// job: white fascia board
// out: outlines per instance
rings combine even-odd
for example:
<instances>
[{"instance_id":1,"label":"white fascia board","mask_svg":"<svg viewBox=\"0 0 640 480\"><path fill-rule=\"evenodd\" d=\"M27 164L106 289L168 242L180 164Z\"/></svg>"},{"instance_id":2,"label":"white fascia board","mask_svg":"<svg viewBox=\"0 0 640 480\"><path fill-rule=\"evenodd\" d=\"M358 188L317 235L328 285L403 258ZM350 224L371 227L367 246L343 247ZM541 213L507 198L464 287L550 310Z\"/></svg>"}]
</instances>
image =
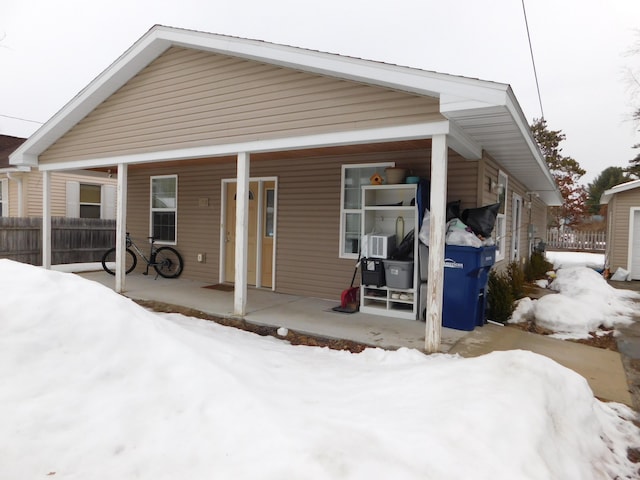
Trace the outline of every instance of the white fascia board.
<instances>
[{"instance_id":1,"label":"white fascia board","mask_svg":"<svg viewBox=\"0 0 640 480\"><path fill-rule=\"evenodd\" d=\"M600 204L607 204L614 194L619 193L640 187L640 178L639 180L635 180L623 183L615 186L603 192L600 199Z\"/></svg>"},{"instance_id":2,"label":"white fascia board","mask_svg":"<svg viewBox=\"0 0 640 480\"><path fill-rule=\"evenodd\" d=\"M442 95L472 99L481 103L501 105L508 85L404 67L355 58L258 41L160 26L155 26L77 95L37 131L10 156L10 164L36 166L38 156L108 97L172 45L218 53L304 71L438 98Z\"/></svg>"},{"instance_id":3,"label":"white fascia board","mask_svg":"<svg viewBox=\"0 0 640 480\"><path fill-rule=\"evenodd\" d=\"M303 136L206 146L160 151L84 160L51 163L39 165L39 170L48 171L104 167L119 164L135 164L165 161L237 155L238 152L261 153L335 146L413 140L429 138L436 134L450 134L450 121L440 121L409 125L377 128L344 132L327 133Z\"/></svg>"},{"instance_id":4,"label":"white fascia board","mask_svg":"<svg viewBox=\"0 0 640 480\"><path fill-rule=\"evenodd\" d=\"M15 166L17 167L12 167L0 168L0 173L19 173L30 172L31 168L30 167L22 166Z\"/></svg>"},{"instance_id":5,"label":"white fascia board","mask_svg":"<svg viewBox=\"0 0 640 480\"><path fill-rule=\"evenodd\" d=\"M169 42L158 40L151 31L129 49L81 91L9 156L11 165L38 166L38 156L129 80L171 46Z\"/></svg>"},{"instance_id":6,"label":"white fascia board","mask_svg":"<svg viewBox=\"0 0 640 480\"><path fill-rule=\"evenodd\" d=\"M564 201L555 181L531 131L530 126L511 88L508 88L508 97L507 108L519 129L535 161L550 185L550 190L544 194L549 199L546 203L551 206L556 205L561 205ZM551 193L555 191L555 195Z\"/></svg>"},{"instance_id":7,"label":"white fascia board","mask_svg":"<svg viewBox=\"0 0 640 480\"><path fill-rule=\"evenodd\" d=\"M328 76L391 88L402 91L439 98L443 94L469 98L476 98L490 104L504 97L504 93L508 86L500 83L445 74L368 60L260 41L231 37L208 33L157 26L158 35L167 40L173 45L213 52Z\"/></svg>"}]
</instances>

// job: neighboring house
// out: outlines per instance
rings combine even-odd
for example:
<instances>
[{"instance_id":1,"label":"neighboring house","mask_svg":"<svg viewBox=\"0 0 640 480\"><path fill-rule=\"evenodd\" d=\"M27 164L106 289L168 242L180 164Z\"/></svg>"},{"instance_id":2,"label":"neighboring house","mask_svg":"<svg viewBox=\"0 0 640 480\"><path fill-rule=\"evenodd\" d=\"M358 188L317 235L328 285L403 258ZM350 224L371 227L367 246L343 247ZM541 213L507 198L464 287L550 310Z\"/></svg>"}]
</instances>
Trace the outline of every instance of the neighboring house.
<instances>
[{"instance_id":1,"label":"neighboring house","mask_svg":"<svg viewBox=\"0 0 640 480\"><path fill-rule=\"evenodd\" d=\"M78 218L92 218L115 219L116 177L105 172L89 171L82 172L57 172L51 175L51 215ZM27 139L0 134L0 216L11 217L41 217L43 210L43 173L30 167L17 167L9 164L9 155Z\"/></svg>"},{"instance_id":2,"label":"neighboring house","mask_svg":"<svg viewBox=\"0 0 640 480\"><path fill-rule=\"evenodd\" d=\"M607 214L607 233L605 261L606 266L613 273L620 267L630 272L630 279L640 280L640 180L634 180L613 187L605 191L601 196L600 203L608 205Z\"/></svg>"},{"instance_id":3,"label":"neighboring house","mask_svg":"<svg viewBox=\"0 0 640 480\"><path fill-rule=\"evenodd\" d=\"M431 321L441 314L437 289L443 285L445 202L460 200L462 209L504 201L494 234L499 248L499 263L527 258L533 237L544 237L547 205L561 205L561 196L530 132L528 123L509 85L449 75L263 42L156 25L10 156L13 165L40 169L46 175L70 169L99 169L117 171L119 184L117 230L122 245L124 228L140 239L152 234L162 243L176 246L185 259L184 277L210 283L235 282L235 314L244 315L247 284L289 294L338 299L342 289L348 286L358 254L361 219L360 183L396 164L431 180L431 242L429 296ZM124 289L124 273L116 274L116 290Z\"/></svg>"}]
</instances>

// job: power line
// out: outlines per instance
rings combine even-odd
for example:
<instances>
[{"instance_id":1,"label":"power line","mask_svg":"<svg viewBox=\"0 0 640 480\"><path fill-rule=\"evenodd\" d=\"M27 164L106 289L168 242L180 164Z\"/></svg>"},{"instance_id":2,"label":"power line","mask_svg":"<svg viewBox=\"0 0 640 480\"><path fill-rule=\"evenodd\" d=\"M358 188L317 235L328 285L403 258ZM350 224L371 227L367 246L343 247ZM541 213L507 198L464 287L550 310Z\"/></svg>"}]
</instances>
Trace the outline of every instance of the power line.
<instances>
[{"instance_id":1,"label":"power line","mask_svg":"<svg viewBox=\"0 0 640 480\"><path fill-rule=\"evenodd\" d=\"M527 17L526 13L525 4L525 0L522 0L522 5L527 34L530 52L531 58L534 74L537 92L539 103L542 119L544 119L544 114L541 97L539 84L536 66L533 52L531 39Z\"/></svg>"},{"instance_id":2,"label":"power line","mask_svg":"<svg viewBox=\"0 0 640 480\"><path fill-rule=\"evenodd\" d=\"M23 121L40 124L42 125L45 122L43 122L32 120L27 119L19 117L2 114L0 114L0 117Z\"/></svg>"}]
</instances>

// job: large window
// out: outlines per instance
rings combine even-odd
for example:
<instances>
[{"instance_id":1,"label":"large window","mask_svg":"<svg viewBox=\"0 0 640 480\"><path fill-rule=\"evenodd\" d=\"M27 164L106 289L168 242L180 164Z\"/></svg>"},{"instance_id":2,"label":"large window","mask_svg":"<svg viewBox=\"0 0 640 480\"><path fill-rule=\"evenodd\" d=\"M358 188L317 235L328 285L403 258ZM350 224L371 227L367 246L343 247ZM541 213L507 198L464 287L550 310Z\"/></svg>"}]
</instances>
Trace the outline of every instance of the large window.
<instances>
[{"instance_id":1,"label":"large window","mask_svg":"<svg viewBox=\"0 0 640 480\"><path fill-rule=\"evenodd\" d=\"M157 176L151 177L151 206L150 233L158 242L171 243L176 243L177 207L177 175L172 175L168 176Z\"/></svg>"},{"instance_id":2,"label":"large window","mask_svg":"<svg viewBox=\"0 0 640 480\"><path fill-rule=\"evenodd\" d=\"M506 200L507 196L508 178L504 172L499 171L498 176L498 182L496 187L497 191L497 200L500 204L499 211L496 220L495 231L496 256L496 260L500 260L504 259L506 250L506 216L507 204Z\"/></svg>"},{"instance_id":3,"label":"large window","mask_svg":"<svg viewBox=\"0 0 640 480\"><path fill-rule=\"evenodd\" d=\"M341 258L357 258L360 250L362 209L361 202L361 186L370 184L370 178L377 173L384 176L384 168L396 165L392 162L385 163L346 165L342 166L341 192L340 255Z\"/></svg>"}]
</instances>

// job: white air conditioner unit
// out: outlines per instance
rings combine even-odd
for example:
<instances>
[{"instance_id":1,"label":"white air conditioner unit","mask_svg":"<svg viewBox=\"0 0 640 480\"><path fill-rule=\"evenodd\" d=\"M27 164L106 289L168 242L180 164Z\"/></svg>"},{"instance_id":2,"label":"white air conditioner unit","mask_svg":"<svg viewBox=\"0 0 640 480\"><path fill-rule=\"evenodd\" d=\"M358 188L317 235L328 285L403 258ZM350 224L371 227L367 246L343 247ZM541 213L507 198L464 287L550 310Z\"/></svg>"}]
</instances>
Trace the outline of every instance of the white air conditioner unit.
<instances>
[{"instance_id":1,"label":"white air conditioner unit","mask_svg":"<svg viewBox=\"0 0 640 480\"><path fill-rule=\"evenodd\" d=\"M363 236L362 247L362 258L379 258L386 259L396 249L396 235L392 234L369 234Z\"/></svg>"}]
</instances>

